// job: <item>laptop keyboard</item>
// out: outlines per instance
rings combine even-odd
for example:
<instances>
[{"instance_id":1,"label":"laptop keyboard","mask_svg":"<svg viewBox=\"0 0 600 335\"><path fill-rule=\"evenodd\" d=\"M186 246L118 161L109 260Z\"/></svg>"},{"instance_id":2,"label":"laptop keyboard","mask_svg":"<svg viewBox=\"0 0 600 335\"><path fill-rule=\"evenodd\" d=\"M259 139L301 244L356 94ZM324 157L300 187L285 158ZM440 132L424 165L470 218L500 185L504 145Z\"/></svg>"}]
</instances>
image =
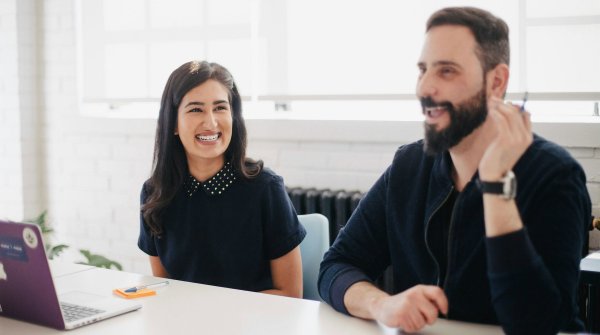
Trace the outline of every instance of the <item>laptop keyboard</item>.
<instances>
[{"instance_id":1,"label":"laptop keyboard","mask_svg":"<svg viewBox=\"0 0 600 335\"><path fill-rule=\"evenodd\" d=\"M60 303L63 313L66 322L71 322L97 314L104 312L103 310L95 309L83 306L62 302Z\"/></svg>"}]
</instances>

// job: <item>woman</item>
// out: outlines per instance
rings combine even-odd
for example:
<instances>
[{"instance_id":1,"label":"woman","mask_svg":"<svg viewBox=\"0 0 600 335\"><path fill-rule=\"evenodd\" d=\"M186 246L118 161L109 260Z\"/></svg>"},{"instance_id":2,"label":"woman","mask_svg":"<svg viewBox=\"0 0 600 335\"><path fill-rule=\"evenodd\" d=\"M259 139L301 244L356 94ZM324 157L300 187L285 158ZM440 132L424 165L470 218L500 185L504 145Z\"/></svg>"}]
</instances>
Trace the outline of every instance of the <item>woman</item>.
<instances>
[{"instance_id":1,"label":"woman","mask_svg":"<svg viewBox=\"0 0 600 335\"><path fill-rule=\"evenodd\" d=\"M138 247L149 255L153 274L157 276L252 291L295 297L302 297L302 275L299 245L306 233L298 221L297 216L285 191L282 178L263 166L262 161L255 161L246 157L246 131L241 109L241 99L231 74L223 67L214 63L192 61L182 65L171 74L163 93L157 126L152 175L143 185L141 196L141 225Z\"/></svg>"}]
</instances>

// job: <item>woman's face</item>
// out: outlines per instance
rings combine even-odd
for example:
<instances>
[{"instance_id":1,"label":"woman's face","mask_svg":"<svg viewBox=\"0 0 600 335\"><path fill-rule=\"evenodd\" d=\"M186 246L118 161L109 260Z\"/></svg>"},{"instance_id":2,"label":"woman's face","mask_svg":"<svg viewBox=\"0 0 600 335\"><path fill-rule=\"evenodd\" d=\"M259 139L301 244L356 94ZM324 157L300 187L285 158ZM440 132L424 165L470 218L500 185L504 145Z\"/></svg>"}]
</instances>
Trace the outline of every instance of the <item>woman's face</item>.
<instances>
[{"instance_id":1,"label":"woman's face","mask_svg":"<svg viewBox=\"0 0 600 335\"><path fill-rule=\"evenodd\" d=\"M222 84L214 80L210 79L186 93L182 100L178 109L177 125L175 131L178 135L184 147L189 165L224 163L224 154L231 141L232 135L232 113L227 90Z\"/></svg>"}]
</instances>

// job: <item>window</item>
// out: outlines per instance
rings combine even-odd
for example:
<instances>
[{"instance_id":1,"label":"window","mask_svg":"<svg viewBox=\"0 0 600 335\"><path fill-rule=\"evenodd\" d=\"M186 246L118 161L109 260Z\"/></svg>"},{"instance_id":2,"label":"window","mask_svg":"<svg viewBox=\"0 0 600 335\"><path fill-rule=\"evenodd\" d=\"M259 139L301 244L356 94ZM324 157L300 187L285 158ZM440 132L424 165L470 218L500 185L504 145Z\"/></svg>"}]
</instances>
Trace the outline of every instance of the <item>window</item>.
<instances>
[{"instance_id":1,"label":"window","mask_svg":"<svg viewBox=\"0 0 600 335\"><path fill-rule=\"evenodd\" d=\"M162 90L171 71L188 60L203 59L223 64L232 72L243 96L247 116L352 119L412 119L420 117L414 90L417 75L416 62L422 45L426 20L433 11L445 6L466 5L484 8L503 18L511 29L511 76L508 99L520 100L523 91L530 91L528 106L536 117L537 112L563 117L592 116L595 102L600 101L600 63L596 60L600 54L600 44L595 42L600 34L600 2L584 0L532 0L476 1L426 0L409 2L393 0L349 1L340 0L79 0L82 81L81 98L85 110L116 115L139 113L144 116L156 116Z\"/></svg>"}]
</instances>

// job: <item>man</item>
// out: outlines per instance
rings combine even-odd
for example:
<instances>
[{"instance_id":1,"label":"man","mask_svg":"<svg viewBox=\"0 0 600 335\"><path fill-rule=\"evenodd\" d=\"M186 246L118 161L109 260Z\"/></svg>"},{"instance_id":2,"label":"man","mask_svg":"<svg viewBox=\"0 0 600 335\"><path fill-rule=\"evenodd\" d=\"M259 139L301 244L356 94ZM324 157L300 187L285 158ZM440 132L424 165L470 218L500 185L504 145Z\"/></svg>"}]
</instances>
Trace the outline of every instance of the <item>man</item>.
<instances>
[{"instance_id":1,"label":"man","mask_svg":"<svg viewBox=\"0 0 600 335\"><path fill-rule=\"evenodd\" d=\"M509 77L509 53L508 28L504 21L483 10L468 8L444 8L431 16L427 23L426 38L418 65L420 72L416 89L425 117L425 139L399 148L391 165L367 194L323 260L319 277L320 296L339 311L413 332L434 323L440 314L448 318L474 322L500 324L506 333L550 334L562 330L581 330L583 326L577 315L576 296L580 260L586 226L591 210L584 172L574 159L563 149L532 133L530 115L519 106L503 102ZM393 269L395 295L389 295L372 284L390 264Z\"/></svg>"}]
</instances>

